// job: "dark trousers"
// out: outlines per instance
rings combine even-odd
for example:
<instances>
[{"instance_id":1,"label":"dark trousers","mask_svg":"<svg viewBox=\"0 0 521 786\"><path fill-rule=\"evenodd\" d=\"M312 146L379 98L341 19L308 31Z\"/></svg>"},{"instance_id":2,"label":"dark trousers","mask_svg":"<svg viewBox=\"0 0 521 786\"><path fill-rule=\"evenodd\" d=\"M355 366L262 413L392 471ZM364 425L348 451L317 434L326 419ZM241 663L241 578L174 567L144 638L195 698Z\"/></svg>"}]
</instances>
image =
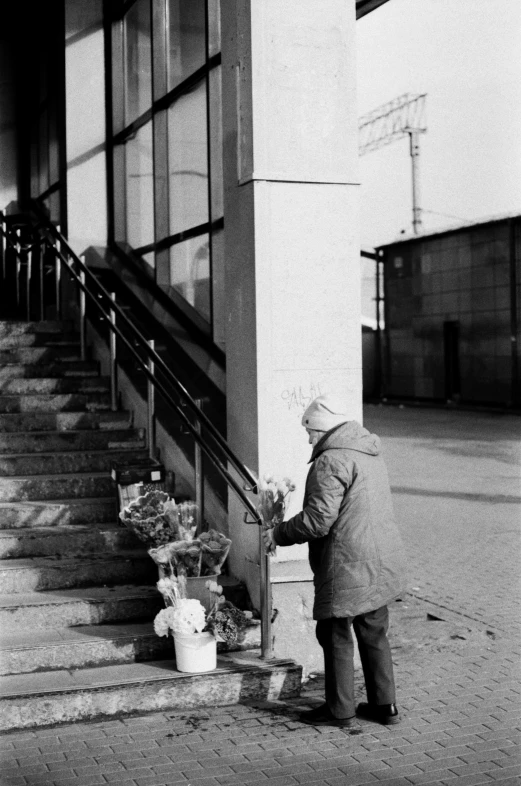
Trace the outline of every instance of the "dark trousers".
<instances>
[{"instance_id":1,"label":"dark trousers","mask_svg":"<svg viewBox=\"0 0 521 786\"><path fill-rule=\"evenodd\" d=\"M354 684L354 644L351 628L354 628L364 675L368 703L379 705L396 703L392 658L387 636L388 626L388 607L384 606L378 609L355 617L333 618L317 621L316 636L324 652L325 680L325 697L327 706L333 715L338 718L352 717L355 713Z\"/></svg>"}]
</instances>

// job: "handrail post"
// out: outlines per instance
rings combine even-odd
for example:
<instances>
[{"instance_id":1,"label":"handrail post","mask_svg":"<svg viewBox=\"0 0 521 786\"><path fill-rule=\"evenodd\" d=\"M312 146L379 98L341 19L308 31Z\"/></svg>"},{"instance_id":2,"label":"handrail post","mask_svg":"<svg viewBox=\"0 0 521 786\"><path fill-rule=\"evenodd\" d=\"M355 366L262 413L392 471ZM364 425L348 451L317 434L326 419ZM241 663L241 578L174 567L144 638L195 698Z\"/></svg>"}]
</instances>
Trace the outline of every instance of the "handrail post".
<instances>
[{"instance_id":1,"label":"handrail post","mask_svg":"<svg viewBox=\"0 0 521 786\"><path fill-rule=\"evenodd\" d=\"M0 215L1 237L2 266L3 278L4 285L5 284L7 273L7 262L6 258L7 254L7 239L6 235L7 231L7 225L4 213L2 212Z\"/></svg>"},{"instance_id":2,"label":"handrail post","mask_svg":"<svg viewBox=\"0 0 521 786\"><path fill-rule=\"evenodd\" d=\"M27 261L26 265L27 267L26 290L26 312L27 320L29 323L31 316L31 310L30 306L31 294L32 268L33 254L32 245L30 245L27 251Z\"/></svg>"},{"instance_id":3,"label":"handrail post","mask_svg":"<svg viewBox=\"0 0 521 786\"><path fill-rule=\"evenodd\" d=\"M80 286L79 297L80 323L80 340L81 360L86 361L86 295L84 287L86 286L86 273L81 269L79 274L80 278L80 282L82 286ZM80 258L85 261L84 255Z\"/></svg>"},{"instance_id":4,"label":"handrail post","mask_svg":"<svg viewBox=\"0 0 521 786\"><path fill-rule=\"evenodd\" d=\"M39 278L40 312L40 320L43 321L44 319L44 269L45 247L45 243L42 239L38 245L39 251Z\"/></svg>"},{"instance_id":5,"label":"handrail post","mask_svg":"<svg viewBox=\"0 0 521 786\"><path fill-rule=\"evenodd\" d=\"M196 517L197 521L197 533L202 532L204 523L204 512L205 498L204 483L203 456L201 447L196 439L195 444L194 466L195 474L195 498L197 509ZM201 434L201 424L198 418L195 424L196 433ZM199 398L194 400L198 408L202 409L203 400Z\"/></svg>"},{"instance_id":6,"label":"handrail post","mask_svg":"<svg viewBox=\"0 0 521 786\"><path fill-rule=\"evenodd\" d=\"M55 259L55 288L56 310L56 319L60 321L62 312L61 303L61 260L60 256L61 252L61 242L59 236L55 241L56 254ZM60 233L60 225L56 225L57 232Z\"/></svg>"},{"instance_id":7,"label":"handrail post","mask_svg":"<svg viewBox=\"0 0 521 786\"><path fill-rule=\"evenodd\" d=\"M16 294L17 310L20 306L20 287L21 265L21 230L17 228L16 233L17 238L16 249Z\"/></svg>"},{"instance_id":8,"label":"handrail post","mask_svg":"<svg viewBox=\"0 0 521 786\"><path fill-rule=\"evenodd\" d=\"M110 329L109 341L110 353L110 376L111 398L111 411L117 411L117 359L116 338L116 334L114 330ZM116 324L116 311L111 306L110 311L110 322L114 327ZM111 291L110 296L112 303L115 303L116 299L116 293Z\"/></svg>"},{"instance_id":9,"label":"handrail post","mask_svg":"<svg viewBox=\"0 0 521 786\"><path fill-rule=\"evenodd\" d=\"M262 534L262 524L258 528L259 532L260 594L261 636L261 657L265 660L273 658L272 647L272 629L271 631L272 619L271 584L270 571L270 558L265 549Z\"/></svg>"},{"instance_id":10,"label":"handrail post","mask_svg":"<svg viewBox=\"0 0 521 786\"><path fill-rule=\"evenodd\" d=\"M155 387L150 377L147 380L147 436L149 457L155 461L156 456L156 429L155 406ZM154 376L155 370L155 365L152 355L148 360L148 367L152 376ZM152 352L155 352L155 339L151 339L147 342Z\"/></svg>"}]
</instances>

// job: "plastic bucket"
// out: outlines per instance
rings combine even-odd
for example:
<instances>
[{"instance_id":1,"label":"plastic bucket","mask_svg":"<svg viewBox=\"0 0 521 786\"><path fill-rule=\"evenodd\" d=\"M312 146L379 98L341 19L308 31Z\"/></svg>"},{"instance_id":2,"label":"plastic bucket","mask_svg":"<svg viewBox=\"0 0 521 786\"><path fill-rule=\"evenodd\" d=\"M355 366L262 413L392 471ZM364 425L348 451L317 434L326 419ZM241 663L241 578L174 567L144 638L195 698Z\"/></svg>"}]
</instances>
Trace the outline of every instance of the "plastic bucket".
<instances>
[{"instance_id":1,"label":"plastic bucket","mask_svg":"<svg viewBox=\"0 0 521 786\"><path fill-rule=\"evenodd\" d=\"M215 669L217 664L216 653L216 638L209 632L186 634L174 634L174 639L177 670L181 672L198 673L210 671Z\"/></svg>"}]
</instances>

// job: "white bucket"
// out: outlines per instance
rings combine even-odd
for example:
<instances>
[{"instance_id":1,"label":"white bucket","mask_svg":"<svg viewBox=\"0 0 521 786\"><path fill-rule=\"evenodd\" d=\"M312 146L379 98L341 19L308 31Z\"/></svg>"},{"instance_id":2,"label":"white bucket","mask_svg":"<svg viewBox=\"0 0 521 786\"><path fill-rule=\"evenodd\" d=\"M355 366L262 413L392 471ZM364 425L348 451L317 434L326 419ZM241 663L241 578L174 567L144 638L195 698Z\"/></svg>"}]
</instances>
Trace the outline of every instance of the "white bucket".
<instances>
[{"instance_id":1,"label":"white bucket","mask_svg":"<svg viewBox=\"0 0 521 786\"><path fill-rule=\"evenodd\" d=\"M176 664L177 670L182 672L197 673L210 671L215 669L217 664L216 655L216 638L209 632L185 634L174 634L174 639L176 658Z\"/></svg>"}]
</instances>

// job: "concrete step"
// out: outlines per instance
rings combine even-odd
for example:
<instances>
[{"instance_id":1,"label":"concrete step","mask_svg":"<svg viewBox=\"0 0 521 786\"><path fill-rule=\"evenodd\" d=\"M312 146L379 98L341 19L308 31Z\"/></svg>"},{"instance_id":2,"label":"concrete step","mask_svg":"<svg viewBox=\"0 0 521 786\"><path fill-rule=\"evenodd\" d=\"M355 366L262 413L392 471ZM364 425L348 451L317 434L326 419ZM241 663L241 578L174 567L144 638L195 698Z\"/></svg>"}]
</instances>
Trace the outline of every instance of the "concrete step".
<instances>
[{"instance_id":1,"label":"concrete step","mask_svg":"<svg viewBox=\"0 0 521 786\"><path fill-rule=\"evenodd\" d=\"M258 651L224 654L218 658L217 670L197 675L176 672L173 659L146 663L120 664L91 669L67 670L2 677L0 683L1 730L21 729L109 717L138 712L185 709L234 704L248 699L275 700L299 696L303 669L292 661L284 660L261 661Z\"/></svg>"},{"instance_id":2,"label":"concrete step","mask_svg":"<svg viewBox=\"0 0 521 786\"><path fill-rule=\"evenodd\" d=\"M122 663L129 663L175 657L172 637L159 637L154 633L152 621L138 623L124 623L112 625L80 626L72 628L35 630L10 633L2 636L0 647L0 672L1 676L65 669L75 669Z\"/></svg>"},{"instance_id":3,"label":"concrete step","mask_svg":"<svg viewBox=\"0 0 521 786\"><path fill-rule=\"evenodd\" d=\"M162 606L162 600L155 586L129 584L110 587L96 587L0 595L0 630L13 632L17 630L40 630L50 628L64 628L85 625L97 625L127 621L151 620Z\"/></svg>"},{"instance_id":4,"label":"concrete step","mask_svg":"<svg viewBox=\"0 0 521 786\"><path fill-rule=\"evenodd\" d=\"M0 337L3 338L9 336L20 336L29 333L58 334L69 332L73 329L71 321L60 321L44 320L40 321L0 320Z\"/></svg>"},{"instance_id":5,"label":"concrete step","mask_svg":"<svg viewBox=\"0 0 521 786\"><path fill-rule=\"evenodd\" d=\"M0 371L0 381L19 379L52 378L66 378L71 376L78 377L95 377L99 375L99 364L94 361L66 361L60 362L59 360L54 362L40 363L29 363L24 364L18 363L4 364Z\"/></svg>"},{"instance_id":6,"label":"concrete step","mask_svg":"<svg viewBox=\"0 0 521 786\"><path fill-rule=\"evenodd\" d=\"M35 347L48 346L46 347L64 346L78 343L79 339L77 333L67 332L57 332L53 333L37 332L25 332L17 334L0 335L0 350L18 349L28 347Z\"/></svg>"},{"instance_id":7,"label":"concrete step","mask_svg":"<svg viewBox=\"0 0 521 786\"><path fill-rule=\"evenodd\" d=\"M62 394L79 393L85 394L96 393L104 393L110 391L110 379L98 376L84 377L68 376L63 378L42 377L28 378L0 379L0 394L5 396Z\"/></svg>"},{"instance_id":8,"label":"concrete step","mask_svg":"<svg viewBox=\"0 0 521 786\"><path fill-rule=\"evenodd\" d=\"M114 450L82 451L44 453L0 455L0 475L7 477L12 476L47 474L94 472L110 472L113 462L120 464L129 462L129 449L118 451ZM132 450L132 459L139 463L148 461L148 452L144 450Z\"/></svg>"},{"instance_id":9,"label":"concrete step","mask_svg":"<svg viewBox=\"0 0 521 786\"><path fill-rule=\"evenodd\" d=\"M96 411L98 412L48 412L0 413L0 432L18 433L23 432L46 431L71 431L97 429L110 430L128 428L131 424L131 414L126 412Z\"/></svg>"},{"instance_id":10,"label":"concrete step","mask_svg":"<svg viewBox=\"0 0 521 786\"><path fill-rule=\"evenodd\" d=\"M157 582L157 567L146 552L131 550L127 552L93 554L76 557L49 556L3 560L0 564L0 591L2 595L93 586L136 583L144 584Z\"/></svg>"},{"instance_id":11,"label":"concrete step","mask_svg":"<svg viewBox=\"0 0 521 786\"><path fill-rule=\"evenodd\" d=\"M53 451L59 452L113 450L138 451L146 447L146 442L144 430L130 429L125 429L106 431L97 430L50 432L10 433L0 433L0 454L38 454Z\"/></svg>"},{"instance_id":12,"label":"concrete step","mask_svg":"<svg viewBox=\"0 0 521 786\"><path fill-rule=\"evenodd\" d=\"M0 413L22 413L39 412L43 413L64 412L91 412L110 409L110 393L106 392L100 393L91 393L38 394L18 395L0 395Z\"/></svg>"},{"instance_id":13,"label":"concrete step","mask_svg":"<svg viewBox=\"0 0 521 786\"><path fill-rule=\"evenodd\" d=\"M115 625L81 626L72 628L19 631L2 636L0 647L0 675L9 675L65 669L75 669L121 663L130 663L170 658L174 657L173 639L169 637L159 637L154 633L152 621L137 623L123 623ZM245 631L244 640L233 651L250 650L260 647L260 621L254 620ZM218 652L232 651L225 643L218 642Z\"/></svg>"},{"instance_id":14,"label":"concrete step","mask_svg":"<svg viewBox=\"0 0 521 786\"><path fill-rule=\"evenodd\" d=\"M64 554L68 557L93 554L108 554L124 550L138 549L144 552L144 544L126 527L102 525L87 525L44 527L32 527L0 530L0 559L3 560Z\"/></svg>"},{"instance_id":15,"label":"concrete step","mask_svg":"<svg viewBox=\"0 0 521 786\"><path fill-rule=\"evenodd\" d=\"M70 344L50 346L34 347L22 347L6 349L0 349L0 364L18 364L54 363L59 359L62 361L79 361L81 352L79 343L74 342Z\"/></svg>"},{"instance_id":16,"label":"concrete step","mask_svg":"<svg viewBox=\"0 0 521 786\"><path fill-rule=\"evenodd\" d=\"M115 495L111 497L84 499L78 498L58 500L14 502L0 502L0 530L39 527L70 526L101 523L117 524L117 506Z\"/></svg>"},{"instance_id":17,"label":"concrete step","mask_svg":"<svg viewBox=\"0 0 521 786\"><path fill-rule=\"evenodd\" d=\"M83 499L90 498L114 497L115 492L113 482L109 474L105 473L71 474L45 475L22 477L0 477L0 502L22 501L38 501L77 498Z\"/></svg>"}]
</instances>

